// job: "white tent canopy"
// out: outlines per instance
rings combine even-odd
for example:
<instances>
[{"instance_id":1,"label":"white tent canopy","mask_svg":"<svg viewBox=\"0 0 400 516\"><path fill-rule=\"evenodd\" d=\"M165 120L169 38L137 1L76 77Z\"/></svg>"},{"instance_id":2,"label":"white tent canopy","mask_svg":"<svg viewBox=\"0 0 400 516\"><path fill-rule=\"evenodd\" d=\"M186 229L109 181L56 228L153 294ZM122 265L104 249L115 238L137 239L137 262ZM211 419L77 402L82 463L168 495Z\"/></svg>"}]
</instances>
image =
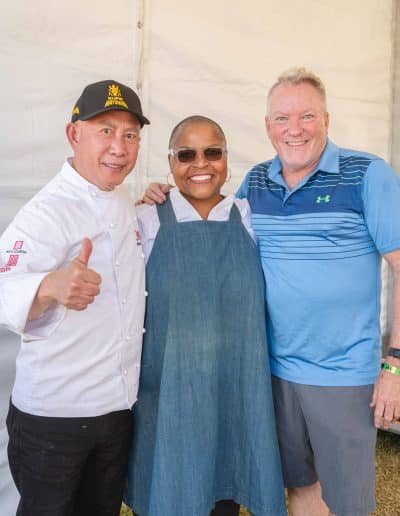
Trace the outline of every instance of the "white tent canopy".
<instances>
[{"instance_id":1,"label":"white tent canopy","mask_svg":"<svg viewBox=\"0 0 400 516\"><path fill-rule=\"evenodd\" d=\"M250 166L273 155L273 151L266 139L263 124L266 91L279 73L290 66L303 65L318 73L326 83L331 117L331 136L338 144L371 151L389 159L391 155L394 70L394 2L387 0L338 0L334 2L303 0L281 3L270 0L203 1L119 0L112 2L70 0L66 2L16 0L12 3L3 1L0 23L0 85L1 119L0 175L1 195L0 232L6 226L21 205L55 174L69 152L64 132L74 102L86 84L107 78L127 83L139 91L146 115L153 123L143 131L140 160L130 180L137 195L151 178L165 181L168 169L166 158L169 133L178 120L191 114L204 114L217 120L226 129L232 178L226 189L233 192ZM0 370L0 512L2 516L14 515L17 498L7 467L5 446L7 441L4 421L13 378L13 365L19 344L16 338L3 331L0 335L2 354Z\"/></svg>"}]
</instances>

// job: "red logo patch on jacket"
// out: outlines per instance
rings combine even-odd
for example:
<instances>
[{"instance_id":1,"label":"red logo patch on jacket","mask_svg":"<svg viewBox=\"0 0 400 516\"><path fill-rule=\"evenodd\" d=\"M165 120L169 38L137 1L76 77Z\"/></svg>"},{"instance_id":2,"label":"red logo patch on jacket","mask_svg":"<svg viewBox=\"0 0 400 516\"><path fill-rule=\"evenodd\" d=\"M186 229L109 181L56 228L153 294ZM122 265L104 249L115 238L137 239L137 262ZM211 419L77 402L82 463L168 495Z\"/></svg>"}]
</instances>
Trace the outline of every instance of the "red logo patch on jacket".
<instances>
[{"instance_id":1,"label":"red logo patch on jacket","mask_svg":"<svg viewBox=\"0 0 400 516\"><path fill-rule=\"evenodd\" d=\"M19 254L23 253L25 254L27 252L23 250L23 247L24 241L16 241L14 244L13 249L5 252L9 255L8 260L6 264L4 266L0 267L0 273L10 271L12 267L16 266L18 262L19 258Z\"/></svg>"}]
</instances>

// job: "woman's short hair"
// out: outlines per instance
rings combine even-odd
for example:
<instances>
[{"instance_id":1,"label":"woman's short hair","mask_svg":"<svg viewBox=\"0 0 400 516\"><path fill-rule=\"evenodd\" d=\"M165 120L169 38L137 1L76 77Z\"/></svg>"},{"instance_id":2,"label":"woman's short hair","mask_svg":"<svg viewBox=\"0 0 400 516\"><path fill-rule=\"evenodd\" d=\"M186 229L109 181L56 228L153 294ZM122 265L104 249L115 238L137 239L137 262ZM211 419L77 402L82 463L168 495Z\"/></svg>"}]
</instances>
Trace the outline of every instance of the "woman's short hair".
<instances>
[{"instance_id":1,"label":"woman's short hair","mask_svg":"<svg viewBox=\"0 0 400 516\"><path fill-rule=\"evenodd\" d=\"M185 118L178 123L173 129L170 136L169 143L169 148L172 148L179 133L181 129L182 129L187 125L198 123L203 123L208 124L214 127L217 132L220 135L224 142L224 145L226 145L226 138L224 132L219 124L213 120L205 116L199 115L192 115Z\"/></svg>"}]
</instances>

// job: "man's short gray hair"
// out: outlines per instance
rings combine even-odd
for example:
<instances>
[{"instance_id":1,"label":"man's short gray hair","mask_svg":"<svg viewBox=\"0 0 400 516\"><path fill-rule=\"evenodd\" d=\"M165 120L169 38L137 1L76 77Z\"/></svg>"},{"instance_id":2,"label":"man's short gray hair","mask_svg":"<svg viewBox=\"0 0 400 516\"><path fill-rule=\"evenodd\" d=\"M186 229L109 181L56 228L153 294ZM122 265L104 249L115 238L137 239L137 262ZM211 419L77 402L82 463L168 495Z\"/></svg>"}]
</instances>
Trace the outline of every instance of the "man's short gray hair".
<instances>
[{"instance_id":1,"label":"man's short gray hair","mask_svg":"<svg viewBox=\"0 0 400 516\"><path fill-rule=\"evenodd\" d=\"M326 112L326 93L324 85L321 79L317 75L303 67L294 67L285 71L279 76L277 80L268 91L267 100L267 115L268 117L269 105L269 101L272 93L280 84L297 85L303 83L307 83L314 87L320 94L323 101L324 109Z\"/></svg>"}]
</instances>

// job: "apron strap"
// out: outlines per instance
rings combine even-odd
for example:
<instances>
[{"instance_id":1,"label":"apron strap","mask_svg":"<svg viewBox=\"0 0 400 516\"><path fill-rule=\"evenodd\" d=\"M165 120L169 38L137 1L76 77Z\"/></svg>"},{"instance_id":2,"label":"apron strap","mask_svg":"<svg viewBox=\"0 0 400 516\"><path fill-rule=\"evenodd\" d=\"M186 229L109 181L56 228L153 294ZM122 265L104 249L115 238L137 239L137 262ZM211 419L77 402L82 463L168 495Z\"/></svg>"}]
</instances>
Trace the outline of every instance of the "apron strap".
<instances>
[{"instance_id":1,"label":"apron strap","mask_svg":"<svg viewBox=\"0 0 400 516\"><path fill-rule=\"evenodd\" d=\"M160 226L173 225L177 223L177 220L170 199L169 194L167 194L167 200L162 204L157 204L157 212L160 224Z\"/></svg>"},{"instance_id":2,"label":"apron strap","mask_svg":"<svg viewBox=\"0 0 400 516\"><path fill-rule=\"evenodd\" d=\"M230 221L235 221L242 222L242 218L239 210L234 201L233 203L230 212L229 222Z\"/></svg>"}]
</instances>

